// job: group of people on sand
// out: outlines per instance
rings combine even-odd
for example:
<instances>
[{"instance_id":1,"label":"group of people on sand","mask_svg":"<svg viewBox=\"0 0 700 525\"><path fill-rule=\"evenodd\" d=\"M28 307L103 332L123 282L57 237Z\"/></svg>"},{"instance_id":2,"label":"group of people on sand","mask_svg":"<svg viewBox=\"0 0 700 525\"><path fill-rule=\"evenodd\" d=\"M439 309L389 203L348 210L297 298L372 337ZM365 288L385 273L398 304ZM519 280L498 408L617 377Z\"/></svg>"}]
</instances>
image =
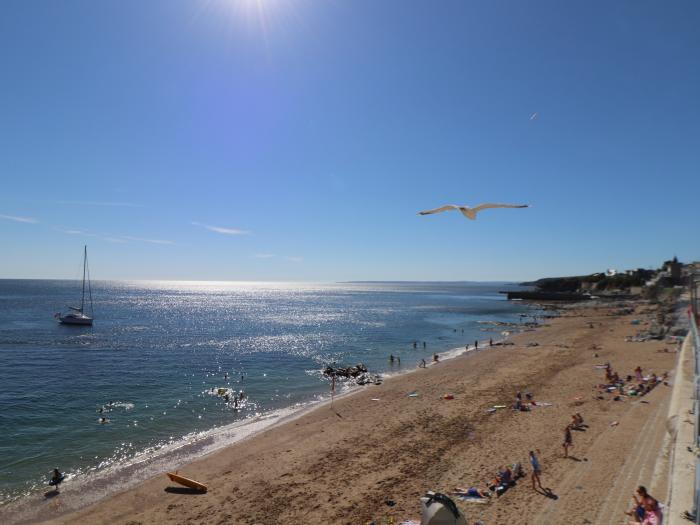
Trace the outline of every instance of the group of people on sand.
<instances>
[{"instance_id":1,"label":"group of people on sand","mask_svg":"<svg viewBox=\"0 0 700 525\"><path fill-rule=\"evenodd\" d=\"M498 468L494 477L485 488L481 488L474 486L466 488L462 487L456 487L452 494L463 498L472 499L479 499L490 498L495 494L498 498L510 488L516 486L516 481L526 476L524 469L520 463L515 463L511 465L502 465ZM534 451L530 450L528 455L530 464L532 470L531 475L532 486L533 490L539 489L547 494L551 494L551 489L543 487L541 480L541 468L538 456L540 450Z\"/></svg>"},{"instance_id":2,"label":"group of people on sand","mask_svg":"<svg viewBox=\"0 0 700 525\"><path fill-rule=\"evenodd\" d=\"M564 458L569 458L569 448L573 447L574 445L571 431L574 430L581 431L585 431L588 427L580 413L572 414L572 420L565 426L564 431L564 439L562 444L564 452Z\"/></svg>"},{"instance_id":3,"label":"group of people on sand","mask_svg":"<svg viewBox=\"0 0 700 525\"><path fill-rule=\"evenodd\" d=\"M621 399L620 396L643 396L647 394L659 384L668 378L668 371L659 377L651 371L648 376L644 376L642 366L637 366L634 371L635 376L627 375L623 380L618 373L612 369L610 362L603 365L595 365L605 370L605 383L597 384L598 394L598 399L604 399L602 393L614 393L616 397L612 398L617 401Z\"/></svg>"},{"instance_id":4,"label":"group of people on sand","mask_svg":"<svg viewBox=\"0 0 700 525\"><path fill-rule=\"evenodd\" d=\"M523 401L523 395L519 390L516 394L516 398L512 408L517 411L529 411L531 406L535 406L536 403L532 394L528 392L525 393L525 401Z\"/></svg>"},{"instance_id":5,"label":"group of people on sand","mask_svg":"<svg viewBox=\"0 0 700 525\"><path fill-rule=\"evenodd\" d=\"M658 501L648 493L644 486L639 486L636 491L632 496L633 502L632 508L626 512L627 515L633 517L633 521L629 521L630 525L660 525L662 522L662 514L661 507Z\"/></svg>"}]
</instances>

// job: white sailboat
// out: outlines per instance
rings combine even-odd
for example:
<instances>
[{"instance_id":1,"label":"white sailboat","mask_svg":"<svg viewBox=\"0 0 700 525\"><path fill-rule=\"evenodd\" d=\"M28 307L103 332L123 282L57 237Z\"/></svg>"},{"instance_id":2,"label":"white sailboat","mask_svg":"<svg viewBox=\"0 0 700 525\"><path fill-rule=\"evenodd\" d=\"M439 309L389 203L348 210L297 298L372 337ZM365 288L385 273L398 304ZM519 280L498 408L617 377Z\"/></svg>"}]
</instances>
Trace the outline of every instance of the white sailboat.
<instances>
[{"instance_id":1,"label":"white sailboat","mask_svg":"<svg viewBox=\"0 0 700 525\"><path fill-rule=\"evenodd\" d=\"M87 263L87 248L85 245L84 250L84 255L83 274L82 287L81 304L80 308L69 306L71 312L66 314L59 313L55 315L62 324L74 325L91 326L93 323L93 318L85 314L84 310L85 306L85 290ZM93 310L92 305L92 299L89 273L87 273L88 291L90 303L90 313L92 314Z\"/></svg>"}]
</instances>

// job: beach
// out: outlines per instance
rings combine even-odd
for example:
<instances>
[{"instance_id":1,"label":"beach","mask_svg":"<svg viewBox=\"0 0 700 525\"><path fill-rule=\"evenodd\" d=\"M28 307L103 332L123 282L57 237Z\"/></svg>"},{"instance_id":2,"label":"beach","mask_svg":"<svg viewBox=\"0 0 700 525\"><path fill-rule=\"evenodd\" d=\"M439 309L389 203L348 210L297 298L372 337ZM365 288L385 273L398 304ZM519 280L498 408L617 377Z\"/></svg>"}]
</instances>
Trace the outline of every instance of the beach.
<instances>
[{"instance_id":1,"label":"beach","mask_svg":"<svg viewBox=\"0 0 700 525\"><path fill-rule=\"evenodd\" d=\"M499 465L521 462L528 471L528 451L539 448L543 483L558 499L549 498L532 490L529 479L523 479L501 497L484 504L457 502L470 520L481 519L486 523L605 523L610 515L621 519L629 504L628 485L643 484L665 490L663 475L657 475L652 486L652 472L643 470L658 452L653 449L635 471L629 464L640 448L662 439L670 388L662 383L644 398L598 399L594 385L603 382L603 371L594 365L609 362L621 375L632 374L636 366L660 374L674 369L677 354L658 352L669 346L662 341L625 342L641 328L631 324L633 319L652 320L656 307L638 303L631 313L620 312L615 306L589 304L563 310L560 317L548 319L539 328L512 336L513 345L492 347L387 380L380 386L369 386L308 413L180 468L181 474L209 485L207 494L188 494L174 488L165 475L157 476L136 487L76 511L70 507L80 501L67 486L61 496L49 499L29 514L10 516L11 520L47 521L51 523L342 523L353 524L420 519L420 497L428 490L448 493L455 487L484 486L491 482ZM570 459L563 459L563 430L574 412L580 412L589 426L586 431L574 433ZM532 392L536 401L552 404L517 413L508 408L488 411L494 405L511 405L516 391ZM646 473L650 479L635 479ZM452 393L452 401L441 398Z\"/></svg>"}]
</instances>

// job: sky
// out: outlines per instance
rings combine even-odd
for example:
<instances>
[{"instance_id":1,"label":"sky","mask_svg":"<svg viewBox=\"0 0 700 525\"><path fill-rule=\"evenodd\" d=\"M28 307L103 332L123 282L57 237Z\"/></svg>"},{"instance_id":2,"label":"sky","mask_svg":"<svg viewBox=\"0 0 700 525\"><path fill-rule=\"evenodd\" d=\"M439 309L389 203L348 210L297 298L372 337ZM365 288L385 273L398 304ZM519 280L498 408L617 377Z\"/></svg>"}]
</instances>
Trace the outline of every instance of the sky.
<instances>
[{"instance_id":1,"label":"sky","mask_svg":"<svg viewBox=\"0 0 700 525\"><path fill-rule=\"evenodd\" d=\"M321 281L370 280L516 280L658 265L675 254L683 261L700 259L700 30L700 3L693 1L589 1L247 0L62 1L4 0L0 26L0 278L78 278L83 246L87 243L93 279ZM420 217L416 212L448 203L474 205L484 202L527 203L528 209L485 210L472 222L455 212Z\"/></svg>"}]
</instances>

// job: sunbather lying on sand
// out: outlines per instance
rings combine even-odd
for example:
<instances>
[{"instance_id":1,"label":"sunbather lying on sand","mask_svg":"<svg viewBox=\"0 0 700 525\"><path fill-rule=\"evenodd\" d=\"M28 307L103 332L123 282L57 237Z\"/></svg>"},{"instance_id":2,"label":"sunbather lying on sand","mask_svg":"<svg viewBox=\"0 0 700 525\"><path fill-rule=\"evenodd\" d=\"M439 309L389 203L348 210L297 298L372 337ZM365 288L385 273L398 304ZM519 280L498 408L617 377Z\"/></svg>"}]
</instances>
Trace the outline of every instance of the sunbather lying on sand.
<instances>
[{"instance_id":1,"label":"sunbather lying on sand","mask_svg":"<svg viewBox=\"0 0 700 525\"><path fill-rule=\"evenodd\" d=\"M491 496L490 492L485 489L480 489L476 487L463 488L457 486L452 494L471 498L490 498Z\"/></svg>"}]
</instances>

